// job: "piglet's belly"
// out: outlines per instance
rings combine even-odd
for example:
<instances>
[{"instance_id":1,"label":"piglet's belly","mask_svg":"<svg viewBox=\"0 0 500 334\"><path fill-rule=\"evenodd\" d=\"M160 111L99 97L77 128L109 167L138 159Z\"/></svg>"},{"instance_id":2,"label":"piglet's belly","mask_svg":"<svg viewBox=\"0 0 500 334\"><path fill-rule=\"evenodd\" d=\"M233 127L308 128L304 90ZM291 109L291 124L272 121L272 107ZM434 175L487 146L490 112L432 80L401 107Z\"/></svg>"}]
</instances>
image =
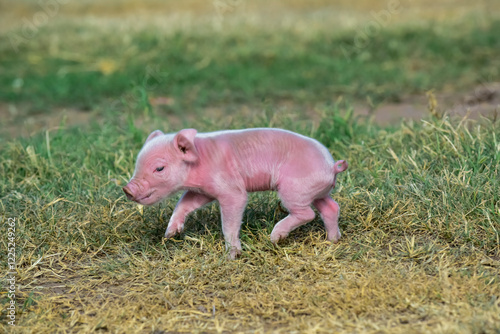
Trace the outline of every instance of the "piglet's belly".
<instances>
[{"instance_id":1,"label":"piglet's belly","mask_svg":"<svg viewBox=\"0 0 500 334\"><path fill-rule=\"evenodd\" d=\"M244 180L247 192L253 192L271 190L276 190L276 185L272 181L272 177L270 173L262 172L257 172L256 174L244 176Z\"/></svg>"}]
</instances>

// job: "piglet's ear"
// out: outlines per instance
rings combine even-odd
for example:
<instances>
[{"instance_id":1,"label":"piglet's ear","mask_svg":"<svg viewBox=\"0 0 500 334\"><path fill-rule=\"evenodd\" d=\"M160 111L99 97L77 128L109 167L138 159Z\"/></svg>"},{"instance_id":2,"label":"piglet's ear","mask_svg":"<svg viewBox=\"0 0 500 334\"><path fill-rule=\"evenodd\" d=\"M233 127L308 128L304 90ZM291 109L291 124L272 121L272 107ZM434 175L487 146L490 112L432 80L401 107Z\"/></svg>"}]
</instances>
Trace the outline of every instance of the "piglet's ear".
<instances>
[{"instance_id":1,"label":"piglet's ear","mask_svg":"<svg viewBox=\"0 0 500 334\"><path fill-rule=\"evenodd\" d=\"M153 139L154 138L161 135L165 135L164 134L163 132L159 130L157 130L153 131L148 137L147 136L146 143Z\"/></svg>"},{"instance_id":2,"label":"piglet's ear","mask_svg":"<svg viewBox=\"0 0 500 334\"><path fill-rule=\"evenodd\" d=\"M189 162L194 162L198 160L198 153L194 144L194 140L198 130L192 129L185 129L180 131L175 135L174 139L174 143L175 147L181 155L183 160Z\"/></svg>"}]
</instances>

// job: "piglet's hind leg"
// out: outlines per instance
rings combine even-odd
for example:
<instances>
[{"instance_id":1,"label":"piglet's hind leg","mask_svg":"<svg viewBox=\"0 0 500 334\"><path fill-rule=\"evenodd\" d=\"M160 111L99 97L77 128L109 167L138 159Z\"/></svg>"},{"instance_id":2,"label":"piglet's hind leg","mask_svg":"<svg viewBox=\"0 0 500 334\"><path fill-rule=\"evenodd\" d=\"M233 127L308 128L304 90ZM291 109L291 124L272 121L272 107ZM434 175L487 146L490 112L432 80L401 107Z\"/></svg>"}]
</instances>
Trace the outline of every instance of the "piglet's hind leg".
<instances>
[{"instance_id":1,"label":"piglet's hind leg","mask_svg":"<svg viewBox=\"0 0 500 334\"><path fill-rule=\"evenodd\" d=\"M303 207L287 207L290 213L289 215L282 220L276 224L271 234L271 241L276 244L280 240L286 238L290 232L298 227L307 223L314 219L315 215L314 211L308 206Z\"/></svg>"},{"instance_id":2,"label":"piglet's hind leg","mask_svg":"<svg viewBox=\"0 0 500 334\"><path fill-rule=\"evenodd\" d=\"M313 202L313 205L317 208L320 213L325 226L327 232L327 236L328 240L337 243L341 236L340 230L338 226L339 213L340 209L338 204L330 197L326 197L324 198L318 199Z\"/></svg>"}]
</instances>

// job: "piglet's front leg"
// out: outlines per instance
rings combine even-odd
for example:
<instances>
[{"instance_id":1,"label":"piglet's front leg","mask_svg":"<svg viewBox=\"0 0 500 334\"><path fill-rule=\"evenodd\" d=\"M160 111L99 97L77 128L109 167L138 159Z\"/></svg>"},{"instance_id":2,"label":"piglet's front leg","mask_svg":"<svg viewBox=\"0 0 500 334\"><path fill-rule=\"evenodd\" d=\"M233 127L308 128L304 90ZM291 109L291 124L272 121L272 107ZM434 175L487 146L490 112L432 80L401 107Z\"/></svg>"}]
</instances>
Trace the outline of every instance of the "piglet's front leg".
<instances>
[{"instance_id":1,"label":"piglet's front leg","mask_svg":"<svg viewBox=\"0 0 500 334\"><path fill-rule=\"evenodd\" d=\"M177 234L183 232L185 220L187 215L193 211L214 200L214 199L206 195L198 193L191 191L186 191L182 196L175 208L171 217L167 228L165 234L165 238L170 238Z\"/></svg>"},{"instance_id":2,"label":"piglet's front leg","mask_svg":"<svg viewBox=\"0 0 500 334\"><path fill-rule=\"evenodd\" d=\"M243 214L247 203L247 194L246 193L234 193L228 194L222 197L218 198L221 210L222 222L222 228L226 244L226 248L229 252L229 258L234 259L240 255L242 250L239 235L240 229L241 227Z\"/></svg>"}]
</instances>

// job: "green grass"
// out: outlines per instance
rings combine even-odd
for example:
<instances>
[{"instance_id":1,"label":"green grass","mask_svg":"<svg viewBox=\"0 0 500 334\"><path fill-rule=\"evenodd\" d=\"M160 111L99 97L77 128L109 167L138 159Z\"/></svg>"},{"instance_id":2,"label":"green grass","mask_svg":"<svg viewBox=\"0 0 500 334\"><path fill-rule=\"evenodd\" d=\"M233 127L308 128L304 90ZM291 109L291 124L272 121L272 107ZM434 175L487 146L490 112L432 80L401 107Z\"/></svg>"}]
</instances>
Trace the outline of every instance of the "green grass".
<instances>
[{"instance_id":1,"label":"green grass","mask_svg":"<svg viewBox=\"0 0 500 334\"><path fill-rule=\"evenodd\" d=\"M474 332L495 333L500 330L499 306L500 154L500 128L498 123L431 119L417 123L403 123L391 129L384 129L354 118L346 105L325 106L320 109L321 123L317 128L312 122L292 120L283 113L278 117L254 116L250 119L236 118L228 127L280 126L318 138L330 149L334 157L349 160L350 168L339 180L333 196L341 205L341 243L334 245L327 243L320 218L295 231L279 248L272 245L268 236L274 224L285 215L273 193L257 193L250 197L241 234L244 251L240 259L231 262L225 258L218 206L207 206L189 217L184 235L164 243L162 237L175 203L175 198L158 205L143 208L125 199L121 189L133 170L134 159L151 127L172 131L167 119L151 113L139 127L126 115L108 114L104 123L96 123L86 128L65 128L9 142L0 154L0 217L17 217L16 244L19 290L16 296L20 312L17 319L18 332L91 332L95 331L157 333L164 331L215 332L366 332ZM200 120L191 125L201 131L218 130L223 120ZM5 307L2 307L2 327L5 323Z\"/></svg>"},{"instance_id":2,"label":"green grass","mask_svg":"<svg viewBox=\"0 0 500 334\"><path fill-rule=\"evenodd\" d=\"M321 31L310 34L286 30L272 31L246 27L242 30L232 29L222 33L209 29L166 33L158 29L126 30L118 33L106 29L66 23L55 23L40 29L36 38L22 44L17 53L10 45L9 34L22 32L15 30L0 36L1 53L0 64L0 101L28 104L35 112L46 111L55 106L91 109L98 105L109 106L110 102L137 88L145 88L151 95L170 96L176 101L170 108L178 110L231 103L257 104L264 100L275 102L292 100L296 103L308 103L320 101L335 101L340 94L350 99L365 99L369 97L374 101L397 101L407 95L420 94L431 89L459 89L500 79L498 53L500 46L500 20L490 19L485 22L461 24L442 24L438 26L406 26L382 30L369 39L366 48L354 48L355 38L364 27L355 30Z\"/></svg>"}]
</instances>

